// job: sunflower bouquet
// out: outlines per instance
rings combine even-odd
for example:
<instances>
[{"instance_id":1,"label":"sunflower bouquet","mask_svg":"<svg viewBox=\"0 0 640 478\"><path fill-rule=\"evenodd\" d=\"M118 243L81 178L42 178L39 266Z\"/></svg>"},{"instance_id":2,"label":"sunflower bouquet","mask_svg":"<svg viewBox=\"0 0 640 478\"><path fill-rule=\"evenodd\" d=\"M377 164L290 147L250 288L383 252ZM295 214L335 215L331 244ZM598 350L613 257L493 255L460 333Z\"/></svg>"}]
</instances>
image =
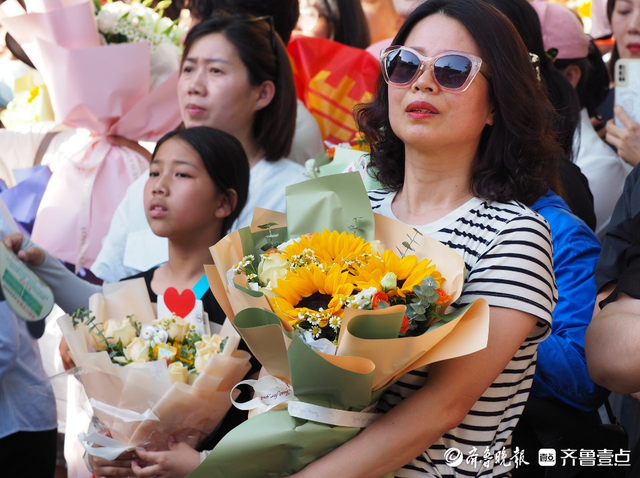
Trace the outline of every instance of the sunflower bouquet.
<instances>
[{"instance_id":1,"label":"sunflower bouquet","mask_svg":"<svg viewBox=\"0 0 640 478\"><path fill-rule=\"evenodd\" d=\"M89 454L113 460L124 451L140 446L153 450L166 450L170 436L194 446L215 429L231 406L230 390L249 371L249 353L238 349L240 337L230 324L210 333L201 333L200 327L178 316L164 314L161 304L159 320L142 278L113 284L105 284L102 294L95 294L89 298L88 309L60 317L58 322L78 369L77 377L84 388L98 426L109 431L112 439L97 433L81 434L80 441Z\"/></svg>"},{"instance_id":2,"label":"sunflower bouquet","mask_svg":"<svg viewBox=\"0 0 640 478\"><path fill-rule=\"evenodd\" d=\"M454 304L461 292L466 268L460 255L444 245L392 219L373 214L364 186L357 172L310 180L287 188L287 215L255 209L254 227L232 232L210 249L216 266L204 266L214 295L265 370L258 381L244 381L256 390L256 399L237 407L251 410L250 418L225 436L190 478L219 477L274 477L292 474L358 434L361 429L376 420L375 403L384 390L407 372L431 363L471 353L486 347L488 331L488 306L483 299L464 305ZM331 346L317 347L322 340Z\"/></svg>"},{"instance_id":3,"label":"sunflower bouquet","mask_svg":"<svg viewBox=\"0 0 640 478\"><path fill-rule=\"evenodd\" d=\"M286 321L311 345L318 341L337 345L345 308L365 310L379 310L395 305L405 305L406 309L398 336L419 336L439 322L448 320L447 316L440 313L440 307L450 301L450 296L441 288L444 278L432 261L426 258L419 260L414 254L407 254L422 234L417 230L396 250L383 250L379 241L367 241L353 233L324 230L319 233L307 234L279 245L261 254L257 267L254 255L247 255L231 269L232 273L245 275L251 289L264 292L277 316ZM261 226L269 228L276 224L268 224Z\"/></svg>"}]
</instances>

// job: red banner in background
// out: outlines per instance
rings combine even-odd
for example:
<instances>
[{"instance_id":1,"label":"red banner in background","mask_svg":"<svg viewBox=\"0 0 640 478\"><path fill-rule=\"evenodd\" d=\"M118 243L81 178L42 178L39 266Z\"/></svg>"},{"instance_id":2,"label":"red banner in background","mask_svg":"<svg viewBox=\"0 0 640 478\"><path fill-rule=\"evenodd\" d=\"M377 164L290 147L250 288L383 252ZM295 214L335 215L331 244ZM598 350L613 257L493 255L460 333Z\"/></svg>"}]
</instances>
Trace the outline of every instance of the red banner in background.
<instances>
[{"instance_id":1,"label":"red banner in background","mask_svg":"<svg viewBox=\"0 0 640 478\"><path fill-rule=\"evenodd\" d=\"M353 140L356 134L356 126L352 114L353 106L358 103L369 101L375 89L375 82L380 69L379 62L369 53L364 50L347 46L327 39L300 36L292 38L288 45L288 51L291 57L298 97L306 106L318 122L324 139L335 144Z\"/></svg>"}]
</instances>

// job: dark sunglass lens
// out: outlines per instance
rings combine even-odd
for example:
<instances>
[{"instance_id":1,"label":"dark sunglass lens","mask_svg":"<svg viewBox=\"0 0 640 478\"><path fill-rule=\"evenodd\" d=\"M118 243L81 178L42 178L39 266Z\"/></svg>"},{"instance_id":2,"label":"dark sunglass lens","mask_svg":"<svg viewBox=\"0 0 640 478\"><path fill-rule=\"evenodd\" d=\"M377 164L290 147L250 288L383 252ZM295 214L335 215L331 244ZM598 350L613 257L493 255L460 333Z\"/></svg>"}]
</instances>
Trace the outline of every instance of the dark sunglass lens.
<instances>
[{"instance_id":1,"label":"dark sunglass lens","mask_svg":"<svg viewBox=\"0 0 640 478\"><path fill-rule=\"evenodd\" d=\"M471 61L467 57L456 55L446 55L436 60L434 64L434 74L436 79L443 88L458 89L462 87L471 73L472 65Z\"/></svg>"},{"instance_id":2,"label":"dark sunglass lens","mask_svg":"<svg viewBox=\"0 0 640 478\"><path fill-rule=\"evenodd\" d=\"M405 50L398 50L389 54L386 59L385 65L388 77L390 82L398 84L405 84L411 81L413 78L420 65L420 59L414 54Z\"/></svg>"}]
</instances>

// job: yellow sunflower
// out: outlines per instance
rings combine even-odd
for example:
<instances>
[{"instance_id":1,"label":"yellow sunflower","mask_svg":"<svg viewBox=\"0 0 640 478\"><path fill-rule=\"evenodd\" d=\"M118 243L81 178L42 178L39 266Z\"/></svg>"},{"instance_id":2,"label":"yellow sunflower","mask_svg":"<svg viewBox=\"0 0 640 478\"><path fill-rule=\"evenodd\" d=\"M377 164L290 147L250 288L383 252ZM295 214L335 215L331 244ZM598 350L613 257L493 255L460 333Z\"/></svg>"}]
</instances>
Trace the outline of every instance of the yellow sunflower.
<instances>
[{"instance_id":1,"label":"yellow sunflower","mask_svg":"<svg viewBox=\"0 0 640 478\"><path fill-rule=\"evenodd\" d=\"M426 259L419 261L415 255L408 255L402 258L397 255L393 250L388 249L379 257L372 257L367 264L357 268L354 280L356 286L360 291L369 287L374 287L378 290L384 290L390 298L398 297L405 298L407 294L413 294L413 287L420 284L425 277L433 276L439 288L444 280L430 260Z\"/></svg>"},{"instance_id":2,"label":"yellow sunflower","mask_svg":"<svg viewBox=\"0 0 640 478\"><path fill-rule=\"evenodd\" d=\"M364 263L372 253L372 246L362 238L344 232L330 231L326 230L322 233L318 233L302 236L300 240L289 245L282 253L291 263L305 266L311 263L323 264L326 268L338 263L344 270L358 264Z\"/></svg>"},{"instance_id":3,"label":"yellow sunflower","mask_svg":"<svg viewBox=\"0 0 640 478\"><path fill-rule=\"evenodd\" d=\"M340 324L344 305L348 296L352 294L354 287L349 273L343 272L338 264L334 264L325 272L314 264L287 273L286 279L280 279L277 286L272 291L277 295L269 301L276 314L293 325L307 330L311 330L315 337L319 337L324 330L326 337L335 340Z\"/></svg>"}]
</instances>

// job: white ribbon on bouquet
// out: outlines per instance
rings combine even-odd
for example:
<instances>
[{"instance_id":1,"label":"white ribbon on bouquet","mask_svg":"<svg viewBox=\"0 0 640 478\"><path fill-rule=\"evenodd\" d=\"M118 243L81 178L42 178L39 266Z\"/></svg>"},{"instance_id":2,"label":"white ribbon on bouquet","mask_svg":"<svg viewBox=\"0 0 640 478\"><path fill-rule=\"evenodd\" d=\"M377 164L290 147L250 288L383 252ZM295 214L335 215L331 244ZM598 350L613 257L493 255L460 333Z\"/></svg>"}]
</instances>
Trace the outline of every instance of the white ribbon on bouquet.
<instances>
[{"instance_id":1,"label":"white ribbon on bouquet","mask_svg":"<svg viewBox=\"0 0 640 478\"><path fill-rule=\"evenodd\" d=\"M81 444L90 455L100 457L109 460L114 460L122 453L135 449L134 445L128 444L123 442L96 432L88 433L81 433L77 436ZM94 409L98 409L106 413L119 418L126 422L141 422L149 420L160 420L149 408L144 413L138 413L133 411L114 407L94 399L89 399L90 404Z\"/></svg>"},{"instance_id":2,"label":"white ribbon on bouquet","mask_svg":"<svg viewBox=\"0 0 640 478\"><path fill-rule=\"evenodd\" d=\"M288 413L293 417L327 424L336 426L355 427L362 428L370 425L383 414L368 412L376 406L372 405L359 412L347 411L325 407L300 401L294 395L292 386L280 379L269 375L256 380L245 380L240 382L233 388L231 394L239 385L248 385L253 388L255 395L254 399L241 403L237 402L232 398L232 404L237 408L243 410L253 410L257 413L262 413L270 410L282 404L287 404Z\"/></svg>"}]
</instances>

